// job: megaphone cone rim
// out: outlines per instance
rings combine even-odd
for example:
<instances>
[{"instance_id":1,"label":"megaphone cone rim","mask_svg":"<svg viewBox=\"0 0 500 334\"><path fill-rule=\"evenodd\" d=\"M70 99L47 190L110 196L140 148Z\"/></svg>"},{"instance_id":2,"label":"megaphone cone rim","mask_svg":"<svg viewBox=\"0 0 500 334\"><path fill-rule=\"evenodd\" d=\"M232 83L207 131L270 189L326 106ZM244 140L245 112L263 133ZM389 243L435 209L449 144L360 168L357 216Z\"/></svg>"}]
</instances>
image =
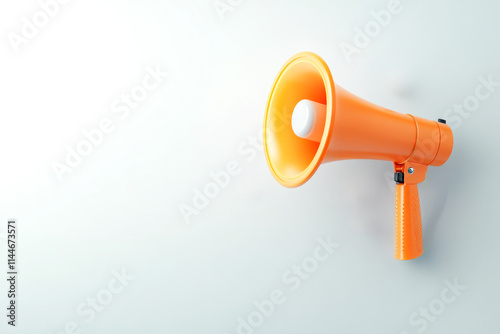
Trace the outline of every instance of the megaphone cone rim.
<instances>
[{"instance_id":1,"label":"megaphone cone rim","mask_svg":"<svg viewBox=\"0 0 500 334\"><path fill-rule=\"evenodd\" d=\"M330 71L326 63L321 57L314 53L305 51L298 53L290 58L282 67L277 76L274 82L267 101L266 110L264 119L263 138L266 160L270 170L275 179L282 185L288 187L297 187L308 181L314 174L322 162L328 148L333 129L333 125L335 114L335 85ZM323 80L326 98L326 106L327 113L321 141L316 153L309 165L298 175L291 177L286 176L281 173L273 166L272 161L269 155L268 146L267 123L268 125L269 110L273 97L281 79L286 72L294 65L302 62L312 64L321 76Z\"/></svg>"}]
</instances>

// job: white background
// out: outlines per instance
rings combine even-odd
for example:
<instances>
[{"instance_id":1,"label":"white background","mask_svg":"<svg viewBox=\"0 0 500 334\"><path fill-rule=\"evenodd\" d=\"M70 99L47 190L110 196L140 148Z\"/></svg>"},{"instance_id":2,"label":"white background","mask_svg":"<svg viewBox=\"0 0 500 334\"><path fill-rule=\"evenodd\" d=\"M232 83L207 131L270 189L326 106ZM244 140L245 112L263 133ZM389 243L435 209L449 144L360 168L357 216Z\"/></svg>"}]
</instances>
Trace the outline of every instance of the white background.
<instances>
[{"instance_id":1,"label":"white background","mask_svg":"<svg viewBox=\"0 0 500 334\"><path fill-rule=\"evenodd\" d=\"M481 77L500 82L499 6L491 1L400 1L401 10L348 60L339 48L342 42L354 45L356 31L375 21L371 13L387 9L388 1L231 1L233 10L218 14L213 1L108 0L72 1L63 5L44 27L15 50L8 36L21 35L25 17L32 21L41 6L36 0L3 1L0 6L0 194L0 257L1 333L385 333L497 333L500 305L498 190L500 158L498 154L500 86L471 110L457 113L452 106L472 101ZM320 54L330 65L335 82L367 100L391 109L431 119L447 118L456 136L453 154L445 166L429 168L426 181L420 186L425 255L411 261L394 260L394 190L391 162L347 161L323 165L309 182L297 189L282 188L269 174L261 146L251 146L260 135L268 92L278 70L292 54L306 50ZM18 221L18 327L7 326L6 222L11 217ZM60 182L53 168L54 162L65 163L68 147L74 149L105 117L113 121L114 129ZM112 103L141 83L148 67L170 73L124 120L112 110ZM239 172L209 203L185 220L179 208L193 205L194 194L211 182L210 173L222 171L233 160L239 163ZM296 290L282 278L292 266L309 261L320 239L329 237L340 246L304 279ZM254 328L238 329L239 319L257 316L255 303L265 300L277 288L286 298ZM77 311L90 297L107 301L92 320ZM119 293L110 295L108 286L117 270L133 277ZM449 303L442 302L442 292L451 299L445 280L466 287ZM431 307L432 320L422 320L421 311Z\"/></svg>"}]
</instances>

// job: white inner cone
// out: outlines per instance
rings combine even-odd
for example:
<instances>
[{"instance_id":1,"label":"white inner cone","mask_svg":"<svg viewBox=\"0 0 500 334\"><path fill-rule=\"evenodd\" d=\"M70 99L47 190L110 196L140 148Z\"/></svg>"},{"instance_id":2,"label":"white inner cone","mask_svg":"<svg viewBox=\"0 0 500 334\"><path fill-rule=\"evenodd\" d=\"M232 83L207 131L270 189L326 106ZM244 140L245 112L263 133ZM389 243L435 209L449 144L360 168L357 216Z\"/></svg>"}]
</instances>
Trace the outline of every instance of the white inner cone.
<instances>
[{"instance_id":1,"label":"white inner cone","mask_svg":"<svg viewBox=\"0 0 500 334\"><path fill-rule=\"evenodd\" d=\"M295 134L300 137L306 139L318 142L320 142L322 137L326 116L326 105L305 99L297 103L293 111L292 118L292 128Z\"/></svg>"}]
</instances>

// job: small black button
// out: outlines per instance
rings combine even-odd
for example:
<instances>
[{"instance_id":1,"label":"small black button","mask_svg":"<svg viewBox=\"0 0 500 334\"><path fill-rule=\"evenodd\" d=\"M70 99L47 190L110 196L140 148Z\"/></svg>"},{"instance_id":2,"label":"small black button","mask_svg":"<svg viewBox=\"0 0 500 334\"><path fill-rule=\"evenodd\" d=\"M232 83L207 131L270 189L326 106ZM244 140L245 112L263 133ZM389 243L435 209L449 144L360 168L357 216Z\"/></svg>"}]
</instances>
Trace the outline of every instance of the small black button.
<instances>
[{"instance_id":1,"label":"small black button","mask_svg":"<svg viewBox=\"0 0 500 334\"><path fill-rule=\"evenodd\" d=\"M394 181L397 183L404 183L404 173L402 172L395 172L394 177Z\"/></svg>"},{"instance_id":2,"label":"small black button","mask_svg":"<svg viewBox=\"0 0 500 334\"><path fill-rule=\"evenodd\" d=\"M445 124L446 124L446 120L444 119L438 119L438 122Z\"/></svg>"}]
</instances>

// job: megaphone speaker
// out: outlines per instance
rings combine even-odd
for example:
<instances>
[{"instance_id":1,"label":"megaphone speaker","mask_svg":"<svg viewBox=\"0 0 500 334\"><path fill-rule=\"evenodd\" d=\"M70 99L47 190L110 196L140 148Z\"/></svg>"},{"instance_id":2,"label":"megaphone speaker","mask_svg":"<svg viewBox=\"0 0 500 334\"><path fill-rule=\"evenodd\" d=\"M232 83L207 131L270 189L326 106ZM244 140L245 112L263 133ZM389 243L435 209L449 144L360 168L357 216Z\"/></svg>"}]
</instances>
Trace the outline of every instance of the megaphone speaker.
<instances>
[{"instance_id":1,"label":"megaphone speaker","mask_svg":"<svg viewBox=\"0 0 500 334\"><path fill-rule=\"evenodd\" d=\"M396 184L396 198L395 259L408 260L420 256L423 251L420 206L417 184L425 179L428 166L439 166L445 163L451 154L453 145L453 134L445 120L434 121L407 114L398 113L363 100L334 83L330 70L322 58L312 52L302 52L289 59L281 69L273 85L267 103L264 124L264 138L265 154L271 173L280 184L287 187L298 187L310 179L321 163L350 159L371 159L391 161L394 165L394 177Z\"/></svg>"}]
</instances>

